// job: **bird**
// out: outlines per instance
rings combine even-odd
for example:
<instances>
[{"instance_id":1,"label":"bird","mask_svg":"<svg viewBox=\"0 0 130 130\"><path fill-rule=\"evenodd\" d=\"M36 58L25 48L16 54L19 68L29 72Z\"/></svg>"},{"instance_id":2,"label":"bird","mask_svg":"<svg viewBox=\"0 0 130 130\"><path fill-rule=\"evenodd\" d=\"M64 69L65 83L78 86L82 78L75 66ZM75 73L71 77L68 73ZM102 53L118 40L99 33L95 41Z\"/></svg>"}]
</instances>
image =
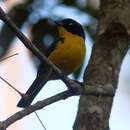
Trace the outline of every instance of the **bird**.
<instances>
[{"instance_id":1,"label":"bird","mask_svg":"<svg viewBox=\"0 0 130 130\"><path fill-rule=\"evenodd\" d=\"M55 21L55 22L58 29L58 35L55 39L55 41L50 47L47 51L46 55L49 60L54 64L66 75L68 75L74 72L78 69L79 69L83 62L86 54L85 35L85 31L83 27L80 23L73 19L69 18L66 18L61 20ZM20 107L24 108L29 106L40 91L43 87L49 80L54 80L59 78L57 76L50 67L46 67L48 66L43 62L41 62L38 68L37 75L34 81L30 87L24 95L20 100L17 105L19 107Z\"/></svg>"}]
</instances>

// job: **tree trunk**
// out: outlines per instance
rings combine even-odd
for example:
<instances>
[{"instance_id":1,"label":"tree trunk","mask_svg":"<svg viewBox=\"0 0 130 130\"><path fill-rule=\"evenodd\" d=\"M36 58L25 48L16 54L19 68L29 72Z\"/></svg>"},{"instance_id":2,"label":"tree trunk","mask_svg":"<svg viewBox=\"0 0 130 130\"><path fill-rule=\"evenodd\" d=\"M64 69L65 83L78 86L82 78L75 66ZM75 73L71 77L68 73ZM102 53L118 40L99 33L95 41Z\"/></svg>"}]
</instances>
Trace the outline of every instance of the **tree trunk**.
<instances>
[{"instance_id":1,"label":"tree trunk","mask_svg":"<svg viewBox=\"0 0 130 130\"><path fill-rule=\"evenodd\" d=\"M84 74L84 81L85 85L95 86L99 88L99 89L106 88L112 89L115 93L117 86L119 73L122 61L129 47L129 37L128 33L130 25L130 1L128 0L101 0L100 3L100 9L99 14L100 12L99 23L99 28L93 48L92 53L89 64L86 69L85 73ZM108 130L109 128L109 118L111 110L113 99L113 97L99 96L100 97L92 96L81 96L79 104L79 107L76 119L74 125L74 130Z\"/></svg>"}]
</instances>

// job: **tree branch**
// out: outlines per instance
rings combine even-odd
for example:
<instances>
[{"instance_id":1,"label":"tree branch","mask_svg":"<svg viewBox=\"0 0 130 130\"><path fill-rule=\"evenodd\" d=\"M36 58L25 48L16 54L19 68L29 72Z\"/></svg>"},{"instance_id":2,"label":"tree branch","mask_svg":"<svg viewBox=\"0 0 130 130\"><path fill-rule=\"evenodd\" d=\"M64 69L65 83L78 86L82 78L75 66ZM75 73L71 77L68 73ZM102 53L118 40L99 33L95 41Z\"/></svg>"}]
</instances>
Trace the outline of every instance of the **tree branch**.
<instances>
[{"instance_id":1,"label":"tree branch","mask_svg":"<svg viewBox=\"0 0 130 130\"><path fill-rule=\"evenodd\" d=\"M58 94L55 95L51 97L41 101L39 101L36 103L35 104L23 109L23 110L17 112L5 120L0 122L0 130L4 130L12 124L17 121L30 114L31 114L31 113L44 108L45 107L51 104L61 100L64 100L72 96L79 95L81 94L86 95L101 96L101 95L104 96L110 96L110 97L114 95L114 91L113 93L110 88L109 92L108 90L101 89L103 88L99 89L100 88L96 89L97 88L90 86L92 87L88 86L86 89L82 89L84 88L80 89L80 92L82 93L74 93L69 90L67 90ZM79 88L79 84L77 83L74 84L78 87L76 88Z\"/></svg>"}]
</instances>

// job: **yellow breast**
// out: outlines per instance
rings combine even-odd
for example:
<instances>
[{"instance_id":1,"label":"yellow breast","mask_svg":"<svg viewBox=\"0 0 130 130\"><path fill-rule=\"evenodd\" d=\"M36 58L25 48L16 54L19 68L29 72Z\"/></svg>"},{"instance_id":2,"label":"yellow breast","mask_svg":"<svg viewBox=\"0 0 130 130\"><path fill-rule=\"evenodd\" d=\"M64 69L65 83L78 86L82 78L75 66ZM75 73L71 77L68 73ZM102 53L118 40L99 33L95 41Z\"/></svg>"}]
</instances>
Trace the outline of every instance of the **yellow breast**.
<instances>
[{"instance_id":1,"label":"yellow breast","mask_svg":"<svg viewBox=\"0 0 130 130\"><path fill-rule=\"evenodd\" d=\"M86 48L85 46L85 42L83 38L77 35L74 35L70 33L66 32L60 35L65 38L64 39L64 43L60 42L59 41L58 45L54 51L49 55L49 59L67 75L75 71L80 67L83 62L85 55Z\"/></svg>"}]
</instances>

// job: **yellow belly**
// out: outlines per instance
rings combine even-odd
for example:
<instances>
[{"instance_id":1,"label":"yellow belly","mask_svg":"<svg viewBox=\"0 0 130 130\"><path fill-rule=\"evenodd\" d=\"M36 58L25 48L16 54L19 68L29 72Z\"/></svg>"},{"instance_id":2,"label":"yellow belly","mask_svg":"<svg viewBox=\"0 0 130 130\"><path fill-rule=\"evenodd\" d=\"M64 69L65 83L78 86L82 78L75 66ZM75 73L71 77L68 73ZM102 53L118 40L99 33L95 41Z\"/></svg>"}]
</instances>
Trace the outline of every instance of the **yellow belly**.
<instances>
[{"instance_id":1,"label":"yellow belly","mask_svg":"<svg viewBox=\"0 0 130 130\"><path fill-rule=\"evenodd\" d=\"M69 74L75 71L80 67L83 62L85 55L85 45L84 41L81 37L77 36L67 36L64 41L64 43L58 43L58 45L54 51L49 55L49 59L59 68L66 74L68 75Z\"/></svg>"}]
</instances>

